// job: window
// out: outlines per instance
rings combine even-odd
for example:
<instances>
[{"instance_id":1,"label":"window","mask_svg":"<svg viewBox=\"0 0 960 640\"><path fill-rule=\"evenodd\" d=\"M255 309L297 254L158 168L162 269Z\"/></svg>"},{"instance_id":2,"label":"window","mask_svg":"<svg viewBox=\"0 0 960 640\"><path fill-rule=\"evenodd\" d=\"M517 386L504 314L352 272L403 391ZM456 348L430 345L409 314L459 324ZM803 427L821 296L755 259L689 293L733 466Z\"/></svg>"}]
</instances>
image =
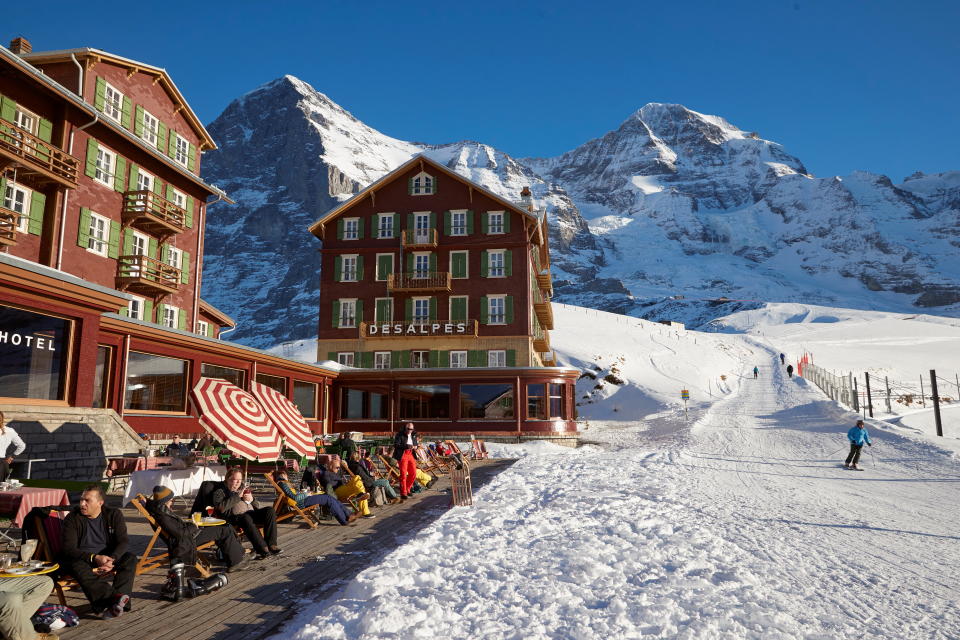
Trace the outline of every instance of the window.
<instances>
[{"instance_id":1,"label":"window","mask_svg":"<svg viewBox=\"0 0 960 640\"><path fill-rule=\"evenodd\" d=\"M145 320L144 316L145 314L145 301L143 298L135 297L129 301L128 308L128 317L139 320Z\"/></svg>"},{"instance_id":2,"label":"window","mask_svg":"<svg viewBox=\"0 0 960 640\"><path fill-rule=\"evenodd\" d=\"M303 381L294 380L293 387L293 402L297 407L304 418L309 419L316 419L317 415L317 384Z\"/></svg>"},{"instance_id":3,"label":"window","mask_svg":"<svg viewBox=\"0 0 960 640\"><path fill-rule=\"evenodd\" d=\"M425 244L432 241L431 212L416 212L414 215L414 243L419 244Z\"/></svg>"},{"instance_id":4,"label":"window","mask_svg":"<svg viewBox=\"0 0 960 640\"><path fill-rule=\"evenodd\" d=\"M286 397L287 393L287 378L259 373L256 376L255 381L268 387Z\"/></svg>"},{"instance_id":5,"label":"window","mask_svg":"<svg viewBox=\"0 0 960 640\"><path fill-rule=\"evenodd\" d=\"M564 400L564 393L565 385L557 383L548 383L549 399L550 417L554 418L567 419L566 404Z\"/></svg>"},{"instance_id":6,"label":"window","mask_svg":"<svg viewBox=\"0 0 960 640\"><path fill-rule=\"evenodd\" d=\"M102 256L108 256L109 233L110 227L109 220L91 211L90 216L89 237L87 241L87 250Z\"/></svg>"},{"instance_id":7,"label":"window","mask_svg":"<svg viewBox=\"0 0 960 640\"><path fill-rule=\"evenodd\" d=\"M488 277L503 277L506 275L505 270L505 255L504 250L488 250Z\"/></svg>"},{"instance_id":8,"label":"window","mask_svg":"<svg viewBox=\"0 0 960 640\"><path fill-rule=\"evenodd\" d=\"M389 404L387 400L387 390L340 387L340 419L371 419L384 420L389 419Z\"/></svg>"},{"instance_id":9,"label":"window","mask_svg":"<svg viewBox=\"0 0 960 640\"><path fill-rule=\"evenodd\" d=\"M429 368L429 351L425 350L415 350L411 352L411 368Z\"/></svg>"},{"instance_id":10,"label":"window","mask_svg":"<svg viewBox=\"0 0 960 640\"><path fill-rule=\"evenodd\" d=\"M339 352L337 355L337 362L342 365L349 366L354 366L354 352Z\"/></svg>"},{"instance_id":11,"label":"window","mask_svg":"<svg viewBox=\"0 0 960 640\"><path fill-rule=\"evenodd\" d=\"M384 213L378 215L378 220L377 237L382 239L393 238L394 236L394 213Z\"/></svg>"},{"instance_id":12,"label":"window","mask_svg":"<svg viewBox=\"0 0 960 640\"><path fill-rule=\"evenodd\" d=\"M514 415L514 389L512 384L505 383L497 384L464 384L460 386L460 417L468 419L512 419Z\"/></svg>"},{"instance_id":13,"label":"window","mask_svg":"<svg viewBox=\"0 0 960 640\"><path fill-rule=\"evenodd\" d=\"M414 277L419 279L428 278L430 275L430 253L418 253L414 255Z\"/></svg>"},{"instance_id":14,"label":"window","mask_svg":"<svg viewBox=\"0 0 960 640\"><path fill-rule=\"evenodd\" d=\"M434 178L425 172L422 172L411 179L410 192L411 195L431 195L436 193L436 183Z\"/></svg>"},{"instance_id":15,"label":"window","mask_svg":"<svg viewBox=\"0 0 960 640\"><path fill-rule=\"evenodd\" d=\"M37 135L37 126L40 118L35 114L24 109L19 104L16 108L14 115L14 124L33 135Z\"/></svg>"},{"instance_id":16,"label":"window","mask_svg":"<svg viewBox=\"0 0 960 640\"><path fill-rule=\"evenodd\" d=\"M208 322L201 320L197 322L196 330L195 332L200 335L208 336L209 332L209 326Z\"/></svg>"},{"instance_id":17,"label":"window","mask_svg":"<svg viewBox=\"0 0 960 640\"><path fill-rule=\"evenodd\" d=\"M137 191L152 191L153 189L154 177L141 169L137 169Z\"/></svg>"},{"instance_id":18,"label":"window","mask_svg":"<svg viewBox=\"0 0 960 640\"><path fill-rule=\"evenodd\" d=\"M157 146L158 140L159 123L158 119L148 112L144 110L141 137L152 146Z\"/></svg>"},{"instance_id":19,"label":"window","mask_svg":"<svg viewBox=\"0 0 960 640\"><path fill-rule=\"evenodd\" d=\"M181 270L182 256L182 251L174 247L169 247L168 245L167 250L167 264Z\"/></svg>"},{"instance_id":20,"label":"window","mask_svg":"<svg viewBox=\"0 0 960 640\"><path fill-rule=\"evenodd\" d=\"M488 228L487 232L490 234L501 234L505 232L504 227L504 212L488 212Z\"/></svg>"},{"instance_id":21,"label":"window","mask_svg":"<svg viewBox=\"0 0 960 640\"><path fill-rule=\"evenodd\" d=\"M544 395L545 385L541 383L536 384L527 384L527 414L526 418L529 420L547 420L546 407L546 400Z\"/></svg>"},{"instance_id":22,"label":"window","mask_svg":"<svg viewBox=\"0 0 960 640\"><path fill-rule=\"evenodd\" d=\"M506 350L490 350L488 353L488 360L487 367L506 367Z\"/></svg>"},{"instance_id":23,"label":"window","mask_svg":"<svg viewBox=\"0 0 960 640\"><path fill-rule=\"evenodd\" d=\"M158 412L184 412L188 379L188 362L184 360L150 354L131 351L128 358L125 394L125 409L133 411Z\"/></svg>"},{"instance_id":24,"label":"window","mask_svg":"<svg viewBox=\"0 0 960 640\"><path fill-rule=\"evenodd\" d=\"M374 357L374 369L390 369L392 364L391 359L391 351L386 351L384 352L375 352Z\"/></svg>"},{"instance_id":25,"label":"window","mask_svg":"<svg viewBox=\"0 0 960 640\"><path fill-rule=\"evenodd\" d=\"M401 420L412 419L445 419L450 417L450 385L444 384L434 385L399 385L398 389L400 417Z\"/></svg>"},{"instance_id":26,"label":"window","mask_svg":"<svg viewBox=\"0 0 960 640\"><path fill-rule=\"evenodd\" d=\"M450 251L450 269L452 278L457 279L464 279L469 277L468 258L469 252L465 250L461 251Z\"/></svg>"},{"instance_id":27,"label":"window","mask_svg":"<svg viewBox=\"0 0 960 640\"><path fill-rule=\"evenodd\" d=\"M341 282L356 282L358 274L357 265L358 267L358 257L355 255L345 255L341 257Z\"/></svg>"},{"instance_id":28,"label":"window","mask_svg":"<svg viewBox=\"0 0 960 640\"><path fill-rule=\"evenodd\" d=\"M173 133L176 137L174 160L178 163L184 166L188 166L190 151L190 145L188 141L177 133Z\"/></svg>"},{"instance_id":29,"label":"window","mask_svg":"<svg viewBox=\"0 0 960 640\"><path fill-rule=\"evenodd\" d=\"M467 211L451 211L451 220L450 235L457 236L467 235Z\"/></svg>"},{"instance_id":30,"label":"window","mask_svg":"<svg viewBox=\"0 0 960 640\"><path fill-rule=\"evenodd\" d=\"M111 85L105 82L105 89L103 109L103 113L108 117L120 123L122 115L123 94Z\"/></svg>"},{"instance_id":31,"label":"window","mask_svg":"<svg viewBox=\"0 0 960 640\"><path fill-rule=\"evenodd\" d=\"M97 357L94 376L92 408L105 408L108 404L108 397L111 380L112 347L102 345L98 345L97 350Z\"/></svg>"},{"instance_id":32,"label":"window","mask_svg":"<svg viewBox=\"0 0 960 640\"><path fill-rule=\"evenodd\" d=\"M394 258L394 254L390 253L376 255L376 266L375 279L378 281L386 281L393 272Z\"/></svg>"},{"instance_id":33,"label":"window","mask_svg":"<svg viewBox=\"0 0 960 640\"><path fill-rule=\"evenodd\" d=\"M450 351L450 368L467 368L467 351Z\"/></svg>"},{"instance_id":34,"label":"window","mask_svg":"<svg viewBox=\"0 0 960 640\"><path fill-rule=\"evenodd\" d=\"M116 154L108 150L101 146L97 146L97 153L95 173L94 177L97 181L109 187L113 187L113 180L116 163Z\"/></svg>"},{"instance_id":35,"label":"window","mask_svg":"<svg viewBox=\"0 0 960 640\"><path fill-rule=\"evenodd\" d=\"M341 299L339 302L339 319L338 328L351 328L356 326L356 299Z\"/></svg>"},{"instance_id":36,"label":"window","mask_svg":"<svg viewBox=\"0 0 960 640\"><path fill-rule=\"evenodd\" d=\"M68 356L72 339L72 322L66 319L33 312L0 304L0 398L29 398L45 400L65 400L68 370Z\"/></svg>"},{"instance_id":37,"label":"window","mask_svg":"<svg viewBox=\"0 0 960 640\"><path fill-rule=\"evenodd\" d=\"M201 376L205 377L225 380L242 389L245 389L246 375L246 371L239 369L204 363L201 366Z\"/></svg>"},{"instance_id":38,"label":"window","mask_svg":"<svg viewBox=\"0 0 960 640\"><path fill-rule=\"evenodd\" d=\"M506 324L505 301L505 296L490 296L488 299L488 324Z\"/></svg>"},{"instance_id":39,"label":"window","mask_svg":"<svg viewBox=\"0 0 960 640\"><path fill-rule=\"evenodd\" d=\"M413 318L412 320L414 324L424 324L430 322L430 298L413 298Z\"/></svg>"},{"instance_id":40,"label":"window","mask_svg":"<svg viewBox=\"0 0 960 640\"><path fill-rule=\"evenodd\" d=\"M188 206L187 199L186 195L176 190L172 191L173 198L172 202L178 207L186 211Z\"/></svg>"},{"instance_id":41,"label":"window","mask_svg":"<svg viewBox=\"0 0 960 640\"><path fill-rule=\"evenodd\" d=\"M162 316L159 320L161 325L170 328L178 328L179 315L180 309L177 307L170 305L163 305L162 310L163 311Z\"/></svg>"},{"instance_id":42,"label":"window","mask_svg":"<svg viewBox=\"0 0 960 640\"><path fill-rule=\"evenodd\" d=\"M14 183L8 182L5 189L3 204L4 208L20 214L17 225L17 231L22 232L27 232L29 221L29 208L31 191Z\"/></svg>"},{"instance_id":43,"label":"window","mask_svg":"<svg viewBox=\"0 0 960 640\"><path fill-rule=\"evenodd\" d=\"M343 240L355 240L359 238L359 218L344 218L343 235Z\"/></svg>"}]
</instances>

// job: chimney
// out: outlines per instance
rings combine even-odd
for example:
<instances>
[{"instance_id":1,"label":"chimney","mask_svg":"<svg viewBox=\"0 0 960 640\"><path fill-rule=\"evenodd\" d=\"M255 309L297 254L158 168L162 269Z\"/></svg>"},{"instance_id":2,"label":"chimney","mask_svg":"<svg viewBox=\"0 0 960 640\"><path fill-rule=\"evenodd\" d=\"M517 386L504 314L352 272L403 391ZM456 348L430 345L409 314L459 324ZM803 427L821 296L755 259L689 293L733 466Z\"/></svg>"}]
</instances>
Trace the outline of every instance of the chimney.
<instances>
[{"instance_id":1,"label":"chimney","mask_svg":"<svg viewBox=\"0 0 960 640\"><path fill-rule=\"evenodd\" d=\"M17 37L12 40L9 47L12 52L18 55L28 54L32 52L32 46L28 40L22 37Z\"/></svg>"},{"instance_id":2,"label":"chimney","mask_svg":"<svg viewBox=\"0 0 960 640\"><path fill-rule=\"evenodd\" d=\"M525 206L528 211L533 211L532 193L527 185L522 190L520 195L521 197L521 205Z\"/></svg>"}]
</instances>

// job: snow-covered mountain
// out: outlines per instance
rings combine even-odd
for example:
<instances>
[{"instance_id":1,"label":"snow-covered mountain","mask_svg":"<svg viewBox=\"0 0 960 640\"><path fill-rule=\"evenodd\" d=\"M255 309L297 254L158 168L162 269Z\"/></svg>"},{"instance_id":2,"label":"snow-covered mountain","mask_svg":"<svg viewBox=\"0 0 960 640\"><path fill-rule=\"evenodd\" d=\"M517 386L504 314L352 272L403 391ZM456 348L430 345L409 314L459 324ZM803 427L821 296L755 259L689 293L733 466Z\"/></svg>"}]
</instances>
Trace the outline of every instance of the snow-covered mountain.
<instances>
[{"instance_id":1,"label":"snow-covered mountain","mask_svg":"<svg viewBox=\"0 0 960 640\"><path fill-rule=\"evenodd\" d=\"M204 175L233 196L239 204L211 206L205 248L204 297L240 321L234 339L259 347L316 335L318 280L317 242L304 229L327 210L421 151L503 196L515 199L523 186L530 186L537 204L550 214L555 288L558 300L646 317L669 317L699 324L767 299L906 311L923 306L928 312L956 314L960 306L960 172L932 175L914 174L898 186L882 175L856 173L845 178L815 178L779 145L737 128L721 118L700 114L679 105L649 104L630 116L619 128L558 157L517 159L476 141L431 145L397 140L372 129L302 81L287 75L235 100L208 128L221 147L205 157Z\"/></svg>"}]
</instances>

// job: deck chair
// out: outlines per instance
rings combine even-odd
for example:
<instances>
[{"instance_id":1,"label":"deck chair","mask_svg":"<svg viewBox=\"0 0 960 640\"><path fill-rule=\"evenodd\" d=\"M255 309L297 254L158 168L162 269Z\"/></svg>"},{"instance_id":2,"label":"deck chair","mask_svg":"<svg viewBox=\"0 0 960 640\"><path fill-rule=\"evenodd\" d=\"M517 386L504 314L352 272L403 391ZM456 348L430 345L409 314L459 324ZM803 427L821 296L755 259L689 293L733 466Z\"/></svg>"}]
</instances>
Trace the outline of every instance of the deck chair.
<instances>
[{"instance_id":1,"label":"deck chair","mask_svg":"<svg viewBox=\"0 0 960 640\"><path fill-rule=\"evenodd\" d=\"M147 510L145 504L147 499L143 494L138 494L131 502L136 509L146 520L153 532L145 550L140 557L136 566L136 576L162 566L169 561L169 541L166 535L153 517ZM199 554L198 559L194 566L201 575L205 578L210 576L209 564L199 559ZM164 544L168 546L168 551L151 555L158 540L163 540ZM215 543L211 541L197 546L197 552L212 547Z\"/></svg>"},{"instance_id":2,"label":"deck chair","mask_svg":"<svg viewBox=\"0 0 960 640\"><path fill-rule=\"evenodd\" d=\"M276 521L279 522L290 519L298 518L305 522L311 529L319 527L311 515L316 509L316 505L303 508L298 507L296 501L285 494L274 478L272 473L265 473L264 476L270 485L276 492L276 498L273 506L276 513Z\"/></svg>"},{"instance_id":3,"label":"deck chair","mask_svg":"<svg viewBox=\"0 0 960 640\"><path fill-rule=\"evenodd\" d=\"M434 450L426 446L426 451L436 466L437 472L446 474L450 473L450 469L452 464L448 458L438 453Z\"/></svg>"},{"instance_id":4,"label":"deck chair","mask_svg":"<svg viewBox=\"0 0 960 640\"><path fill-rule=\"evenodd\" d=\"M35 528L38 538L38 545L35 557L40 556L45 562L57 562L61 553L62 541L62 520L57 516L44 514L35 510L31 512L34 518ZM67 606L65 595L65 591L73 589L79 589L80 585L71 575L52 574L57 576L54 580L54 586L60 605ZM101 576L105 578L114 574L112 573Z\"/></svg>"},{"instance_id":5,"label":"deck chair","mask_svg":"<svg viewBox=\"0 0 960 640\"><path fill-rule=\"evenodd\" d=\"M486 458L488 454L485 447L485 444L482 440L474 439L472 441L472 458L475 460L481 460Z\"/></svg>"},{"instance_id":6,"label":"deck chair","mask_svg":"<svg viewBox=\"0 0 960 640\"><path fill-rule=\"evenodd\" d=\"M450 457L454 460L454 464L466 465L467 461L466 457L455 442L452 440L445 440L444 443L452 452Z\"/></svg>"},{"instance_id":7,"label":"deck chair","mask_svg":"<svg viewBox=\"0 0 960 640\"><path fill-rule=\"evenodd\" d=\"M385 455L379 454L375 458L374 462L382 476L386 477L392 485L399 485L400 479L400 474L399 469L393 466L387 459ZM378 460L380 464L376 464Z\"/></svg>"},{"instance_id":8,"label":"deck chair","mask_svg":"<svg viewBox=\"0 0 960 640\"><path fill-rule=\"evenodd\" d=\"M430 473L437 471L439 466L429 454L423 445L419 445L413 448L414 456L416 460L418 467L425 472Z\"/></svg>"}]
</instances>

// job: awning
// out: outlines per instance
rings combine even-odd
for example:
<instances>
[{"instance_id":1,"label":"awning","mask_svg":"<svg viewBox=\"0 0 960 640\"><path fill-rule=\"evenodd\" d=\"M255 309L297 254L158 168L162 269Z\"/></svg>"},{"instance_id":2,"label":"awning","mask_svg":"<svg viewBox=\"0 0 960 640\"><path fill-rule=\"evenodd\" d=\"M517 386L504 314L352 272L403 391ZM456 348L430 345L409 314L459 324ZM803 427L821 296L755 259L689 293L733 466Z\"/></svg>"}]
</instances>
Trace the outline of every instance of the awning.
<instances>
[{"instance_id":1,"label":"awning","mask_svg":"<svg viewBox=\"0 0 960 640\"><path fill-rule=\"evenodd\" d=\"M304 456L314 457L316 452L311 431L300 411L290 400L276 390L261 383L253 382L251 386L252 393L269 417L278 428L285 440L285 445Z\"/></svg>"},{"instance_id":2,"label":"awning","mask_svg":"<svg viewBox=\"0 0 960 640\"><path fill-rule=\"evenodd\" d=\"M254 397L226 380L202 377L192 391L192 398L200 413L200 422L215 438L224 443L232 453L249 460L272 461L280 458L280 435L278 429Z\"/></svg>"}]
</instances>

